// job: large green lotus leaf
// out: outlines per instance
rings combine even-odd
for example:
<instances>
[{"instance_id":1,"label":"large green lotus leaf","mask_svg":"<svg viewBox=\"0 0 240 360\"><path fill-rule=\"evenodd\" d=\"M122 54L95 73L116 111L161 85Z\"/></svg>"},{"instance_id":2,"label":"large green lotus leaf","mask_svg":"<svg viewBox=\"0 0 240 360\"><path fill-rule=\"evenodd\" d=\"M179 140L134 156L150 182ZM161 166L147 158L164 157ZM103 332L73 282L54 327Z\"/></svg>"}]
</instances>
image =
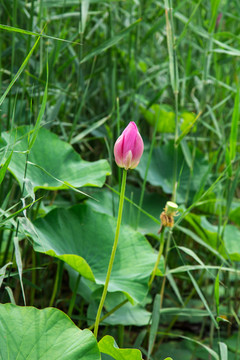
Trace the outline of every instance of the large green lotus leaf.
<instances>
[{"instance_id":1,"label":"large green lotus leaf","mask_svg":"<svg viewBox=\"0 0 240 360\"><path fill-rule=\"evenodd\" d=\"M57 309L51 308L40 310L33 307L22 307L10 304L0 304L0 359L17 360L24 360L28 359L35 360L47 360L51 359L72 360L100 360L100 355L97 343L95 338L91 331L87 330L80 330L64 313Z\"/></svg>"},{"instance_id":2,"label":"large green lotus leaf","mask_svg":"<svg viewBox=\"0 0 240 360\"><path fill-rule=\"evenodd\" d=\"M114 338L108 335L106 336L105 336L100 340L98 344L99 346L100 352L111 356L113 359L118 360L142 360L142 355L140 351L141 350L133 349L120 349L116 344Z\"/></svg>"},{"instance_id":3,"label":"large green lotus leaf","mask_svg":"<svg viewBox=\"0 0 240 360\"><path fill-rule=\"evenodd\" d=\"M57 208L50 212L43 218L38 219L34 224L34 230L29 230L34 241L34 247L36 251L44 252L62 259L68 264L85 277L91 280L95 280L96 284L104 284L116 229L116 219L108 215L99 213L93 210L86 204L81 204L68 209ZM148 278L152 271L157 257L156 253L143 235L135 231L130 226L122 225L120 230L120 234L118 246L108 289L110 292L121 291L125 293L129 298L141 302L146 295L148 290Z\"/></svg>"},{"instance_id":4,"label":"large green lotus leaf","mask_svg":"<svg viewBox=\"0 0 240 360\"><path fill-rule=\"evenodd\" d=\"M29 154L28 159L31 164L27 165L26 179L31 182L33 189L44 188L52 190L67 188L67 186L64 182L76 187L89 186L97 186L101 187L105 182L106 176L110 174L110 167L106 160L101 160L94 162L89 162L82 160L79 154L67 143L59 139L57 135L42 127L38 132L36 140ZM11 133L3 133L2 138L13 148L14 152L8 168L16 178L21 185L23 183L26 159L26 152L28 149L28 135L30 128L26 126L20 126Z\"/></svg>"},{"instance_id":5,"label":"large green lotus leaf","mask_svg":"<svg viewBox=\"0 0 240 360\"><path fill-rule=\"evenodd\" d=\"M156 219L159 223L155 222L144 213L140 212L140 218L139 218L137 230L143 234L149 234L154 235L159 238L159 235L157 235L160 225L160 215L166 203L167 199L154 192L152 193L145 191L143 203L142 207L144 211L145 211ZM99 201L97 201L90 199L88 200L88 204L94 209L99 212L106 213L112 216L116 215L118 211L119 195L113 192L108 189L100 189L102 190L96 189L92 194L92 196ZM124 206L123 212L122 223L130 226L135 229L136 229L138 210L136 207L127 201L125 201ZM141 189L131 185L128 185L126 189L126 197L133 201L134 203L138 205L140 200ZM118 188L114 188L114 189L118 191Z\"/></svg>"},{"instance_id":6,"label":"large green lotus leaf","mask_svg":"<svg viewBox=\"0 0 240 360\"><path fill-rule=\"evenodd\" d=\"M147 177L147 181L152 185L161 187L166 194L171 194L173 187L174 159L174 145L171 140L162 146L154 149L153 152ZM196 150L193 171L190 175L190 170L184 158L181 147L178 147L178 155L177 178L178 183L177 196L177 202L183 202L189 190L189 195L193 195L199 190L202 179L208 168L208 163L203 154ZM149 151L145 150L139 164L136 169L144 180L144 178L148 160Z\"/></svg>"}]
</instances>

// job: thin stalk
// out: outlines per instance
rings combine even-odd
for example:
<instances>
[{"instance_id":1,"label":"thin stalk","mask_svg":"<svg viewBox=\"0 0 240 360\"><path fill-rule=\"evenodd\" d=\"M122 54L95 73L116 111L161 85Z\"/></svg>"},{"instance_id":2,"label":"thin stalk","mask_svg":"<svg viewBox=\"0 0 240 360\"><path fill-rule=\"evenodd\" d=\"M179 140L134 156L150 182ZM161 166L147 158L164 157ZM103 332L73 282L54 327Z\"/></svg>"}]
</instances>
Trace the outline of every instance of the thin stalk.
<instances>
[{"instance_id":1,"label":"thin stalk","mask_svg":"<svg viewBox=\"0 0 240 360\"><path fill-rule=\"evenodd\" d=\"M56 297L58 289L58 286L60 278L60 274L62 270L61 267L62 269L62 261L60 260L58 260L57 271L55 280L54 285L54 286L51 298L49 303L49 307L52 307Z\"/></svg>"},{"instance_id":2,"label":"thin stalk","mask_svg":"<svg viewBox=\"0 0 240 360\"><path fill-rule=\"evenodd\" d=\"M67 315L70 317L72 316L72 312L75 304L77 292L78 286L80 281L81 275L79 274L76 280L75 286L74 289L70 303Z\"/></svg>"},{"instance_id":3,"label":"thin stalk","mask_svg":"<svg viewBox=\"0 0 240 360\"><path fill-rule=\"evenodd\" d=\"M118 328L118 343L120 348L122 348L124 345L124 325L119 325Z\"/></svg>"},{"instance_id":4,"label":"thin stalk","mask_svg":"<svg viewBox=\"0 0 240 360\"><path fill-rule=\"evenodd\" d=\"M100 319L101 314L104 303L107 293L108 286L112 269L116 251L118 242L119 235L122 216L123 207L125 190L126 184L127 171L124 168L123 170L122 183L120 196L118 214L117 224L114 242L110 259L105 283L103 291L98 310L95 323L94 334L97 339L98 330Z\"/></svg>"},{"instance_id":5,"label":"thin stalk","mask_svg":"<svg viewBox=\"0 0 240 360\"><path fill-rule=\"evenodd\" d=\"M165 273L163 280L160 292L160 312L162 308L164 294L166 281L166 275ZM167 243L165 253L165 268L166 270L167 263L168 251L170 246L171 238L172 231L170 230L169 230L167 239Z\"/></svg>"},{"instance_id":6,"label":"thin stalk","mask_svg":"<svg viewBox=\"0 0 240 360\"><path fill-rule=\"evenodd\" d=\"M155 277L158 266L163 252L164 246L164 227L163 227L161 232L160 239L160 245L157 259L153 270L152 275L149 281L148 285L150 288Z\"/></svg>"},{"instance_id":7,"label":"thin stalk","mask_svg":"<svg viewBox=\"0 0 240 360\"><path fill-rule=\"evenodd\" d=\"M36 254L33 248L32 251L32 282L35 286L36 284ZM33 306L35 297L35 292L36 288L34 286L31 288L30 301L30 306Z\"/></svg>"}]
</instances>

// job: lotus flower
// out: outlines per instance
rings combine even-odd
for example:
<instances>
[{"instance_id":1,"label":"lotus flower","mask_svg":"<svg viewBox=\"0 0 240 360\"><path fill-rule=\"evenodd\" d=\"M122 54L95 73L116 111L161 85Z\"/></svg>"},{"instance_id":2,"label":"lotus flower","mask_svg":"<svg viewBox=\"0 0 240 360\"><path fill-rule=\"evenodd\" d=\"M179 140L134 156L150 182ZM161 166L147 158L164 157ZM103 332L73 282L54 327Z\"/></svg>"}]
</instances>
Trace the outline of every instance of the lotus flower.
<instances>
[{"instance_id":1,"label":"lotus flower","mask_svg":"<svg viewBox=\"0 0 240 360\"><path fill-rule=\"evenodd\" d=\"M138 130L137 126L134 122L130 122L129 124L122 133L117 140L115 144L114 149L115 160L118 166L126 169L126 170L130 169L134 169L139 163L143 152L144 146L142 138Z\"/></svg>"}]
</instances>

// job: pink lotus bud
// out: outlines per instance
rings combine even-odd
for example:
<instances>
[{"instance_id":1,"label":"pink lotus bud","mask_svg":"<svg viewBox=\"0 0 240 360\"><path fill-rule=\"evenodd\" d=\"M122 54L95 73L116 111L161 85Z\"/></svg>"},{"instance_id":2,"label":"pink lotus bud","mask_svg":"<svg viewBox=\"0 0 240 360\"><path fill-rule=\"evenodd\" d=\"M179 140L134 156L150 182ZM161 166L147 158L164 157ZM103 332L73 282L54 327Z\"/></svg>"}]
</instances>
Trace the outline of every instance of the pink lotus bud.
<instances>
[{"instance_id":1,"label":"pink lotus bud","mask_svg":"<svg viewBox=\"0 0 240 360\"><path fill-rule=\"evenodd\" d=\"M142 138L135 123L131 121L125 129L117 140L115 144L114 149L115 160L118 166L126 169L126 170L135 168L139 163L143 152L144 146Z\"/></svg>"}]
</instances>

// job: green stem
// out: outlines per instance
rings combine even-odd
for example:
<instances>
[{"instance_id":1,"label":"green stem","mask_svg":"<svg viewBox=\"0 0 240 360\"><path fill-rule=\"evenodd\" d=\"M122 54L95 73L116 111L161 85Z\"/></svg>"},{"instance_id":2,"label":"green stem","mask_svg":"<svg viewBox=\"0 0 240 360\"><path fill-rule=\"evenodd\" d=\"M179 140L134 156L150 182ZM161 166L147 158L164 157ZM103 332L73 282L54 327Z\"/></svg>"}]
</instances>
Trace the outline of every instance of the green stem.
<instances>
[{"instance_id":1,"label":"green stem","mask_svg":"<svg viewBox=\"0 0 240 360\"><path fill-rule=\"evenodd\" d=\"M103 291L98 310L95 323L94 334L97 339L98 330L100 319L101 314L104 303L107 293L108 286L112 269L116 251L118 242L119 235L122 216L123 207L125 190L126 184L127 171L124 168L123 170L122 183L120 196L118 214L117 224L114 242L110 259L105 283Z\"/></svg>"},{"instance_id":2,"label":"green stem","mask_svg":"<svg viewBox=\"0 0 240 360\"><path fill-rule=\"evenodd\" d=\"M155 277L158 266L163 252L164 244L164 226L161 232L160 241L160 245L158 255L153 271L150 279L148 284L150 288Z\"/></svg>"},{"instance_id":3,"label":"green stem","mask_svg":"<svg viewBox=\"0 0 240 360\"><path fill-rule=\"evenodd\" d=\"M32 269L33 267L32 274L32 282L35 286L36 284L36 274L37 276L36 271L36 253L32 248ZM35 297L35 289L37 289L33 286L31 289L30 302L30 306L33 306Z\"/></svg>"},{"instance_id":4,"label":"green stem","mask_svg":"<svg viewBox=\"0 0 240 360\"><path fill-rule=\"evenodd\" d=\"M49 305L49 307L52 307L54 303L57 293L59 285L60 277L62 276L60 276L62 269L63 265L61 260L58 260L57 270L54 286L51 298Z\"/></svg>"},{"instance_id":5,"label":"green stem","mask_svg":"<svg viewBox=\"0 0 240 360\"><path fill-rule=\"evenodd\" d=\"M67 315L71 318L75 303L76 299L77 293L78 288L81 276L80 274L79 274L76 280L76 281L74 289L70 303Z\"/></svg>"},{"instance_id":6,"label":"green stem","mask_svg":"<svg viewBox=\"0 0 240 360\"><path fill-rule=\"evenodd\" d=\"M166 273L167 265L167 261L168 253L170 245L171 239L172 230L169 230L167 239L167 243L165 251L165 271ZM163 280L160 293L161 298L160 303L160 312L162 308L164 294L166 281L166 274L164 274Z\"/></svg>"}]
</instances>

